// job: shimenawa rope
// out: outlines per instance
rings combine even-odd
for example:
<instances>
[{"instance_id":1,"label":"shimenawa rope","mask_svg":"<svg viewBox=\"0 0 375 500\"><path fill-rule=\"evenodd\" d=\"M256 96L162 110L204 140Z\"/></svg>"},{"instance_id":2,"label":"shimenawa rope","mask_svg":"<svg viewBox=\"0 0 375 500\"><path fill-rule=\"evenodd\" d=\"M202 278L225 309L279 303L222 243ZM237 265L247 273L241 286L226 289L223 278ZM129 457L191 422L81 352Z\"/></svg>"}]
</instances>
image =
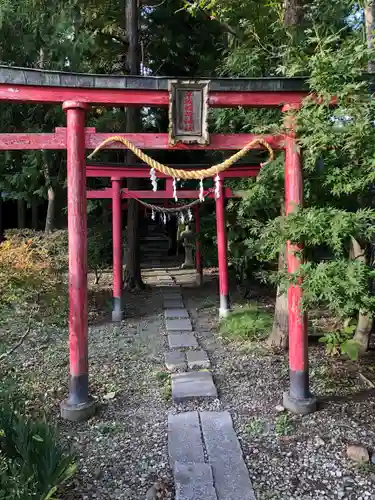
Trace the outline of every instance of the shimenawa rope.
<instances>
[{"instance_id":1,"label":"shimenawa rope","mask_svg":"<svg viewBox=\"0 0 375 500\"><path fill-rule=\"evenodd\" d=\"M199 180L217 175L227 169L247 154L252 149L257 145L263 146L269 152L269 157L266 163L271 161L275 158L274 151L265 139L258 138L253 140L246 145L239 151L222 162L207 169L193 171L171 168L155 160L146 154L140 149L123 136L113 136L104 140L88 157L90 159L100 150L109 143L118 142L122 143L124 145L140 159L152 168L153 168L166 175L178 179L195 179Z\"/></svg>"}]
</instances>

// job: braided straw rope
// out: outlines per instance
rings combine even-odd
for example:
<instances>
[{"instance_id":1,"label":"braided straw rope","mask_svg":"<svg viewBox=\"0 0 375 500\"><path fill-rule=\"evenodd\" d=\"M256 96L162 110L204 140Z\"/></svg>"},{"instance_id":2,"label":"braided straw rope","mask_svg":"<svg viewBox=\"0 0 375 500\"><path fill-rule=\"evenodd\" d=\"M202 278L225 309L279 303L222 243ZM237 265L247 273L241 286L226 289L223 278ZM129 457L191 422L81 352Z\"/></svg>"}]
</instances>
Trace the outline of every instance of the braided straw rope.
<instances>
[{"instance_id":1,"label":"braided straw rope","mask_svg":"<svg viewBox=\"0 0 375 500\"><path fill-rule=\"evenodd\" d=\"M244 156L256 145L262 146L268 151L269 155L267 163L273 160L275 156L273 150L267 141L260 138L254 139L246 145L239 151L222 162L207 169L192 171L171 168L158 162L146 154L127 139L121 136L113 136L104 140L88 157L90 159L107 144L115 142L119 142L124 145L140 159L152 168L168 176L178 179L201 179L211 177L227 169Z\"/></svg>"}]
</instances>

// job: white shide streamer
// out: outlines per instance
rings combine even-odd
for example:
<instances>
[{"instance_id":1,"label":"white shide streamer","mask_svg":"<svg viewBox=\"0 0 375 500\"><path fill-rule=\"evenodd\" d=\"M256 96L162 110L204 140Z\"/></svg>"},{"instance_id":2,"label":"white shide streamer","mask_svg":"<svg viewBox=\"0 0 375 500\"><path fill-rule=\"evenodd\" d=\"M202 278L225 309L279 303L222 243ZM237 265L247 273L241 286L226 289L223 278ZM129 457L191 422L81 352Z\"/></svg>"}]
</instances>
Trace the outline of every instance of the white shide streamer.
<instances>
[{"instance_id":1,"label":"white shide streamer","mask_svg":"<svg viewBox=\"0 0 375 500\"><path fill-rule=\"evenodd\" d=\"M155 168L151 168L150 171L150 178L153 190L155 193L157 190L157 180Z\"/></svg>"}]
</instances>

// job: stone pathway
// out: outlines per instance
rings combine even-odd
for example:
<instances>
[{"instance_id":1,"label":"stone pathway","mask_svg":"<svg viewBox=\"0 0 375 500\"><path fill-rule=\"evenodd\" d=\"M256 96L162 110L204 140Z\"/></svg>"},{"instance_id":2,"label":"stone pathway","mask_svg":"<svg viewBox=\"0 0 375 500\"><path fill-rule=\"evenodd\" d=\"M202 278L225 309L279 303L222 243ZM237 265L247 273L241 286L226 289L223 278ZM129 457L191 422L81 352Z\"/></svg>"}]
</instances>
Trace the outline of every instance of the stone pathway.
<instances>
[{"instance_id":1,"label":"stone pathway","mask_svg":"<svg viewBox=\"0 0 375 500\"><path fill-rule=\"evenodd\" d=\"M170 414L168 418L168 445L170 464L174 476L176 500L255 500L255 496L243 457L241 448L233 427L232 419L228 412L190 411L176 414ZM164 315L168 339L169 350L165 354L165 366L171 372L172 386L172 399L176 403L192 400L216 399L218 395L210 369L211 364L206 352L199 347L188 311L184 306L181 288L166 270L159 269L158 280L162 286Z\"/></svg>"}]
</instances>

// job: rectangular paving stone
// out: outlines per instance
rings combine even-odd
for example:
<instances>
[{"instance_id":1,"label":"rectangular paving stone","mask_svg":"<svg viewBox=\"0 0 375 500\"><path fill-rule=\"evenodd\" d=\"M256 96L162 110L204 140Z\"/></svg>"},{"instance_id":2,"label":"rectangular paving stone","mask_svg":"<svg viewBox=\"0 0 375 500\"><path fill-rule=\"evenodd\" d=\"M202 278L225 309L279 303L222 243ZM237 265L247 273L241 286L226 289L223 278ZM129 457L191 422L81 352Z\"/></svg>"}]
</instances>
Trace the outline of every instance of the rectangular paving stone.
<instances>
[{"instance_id":1,"label":"rectangular paving stone","mask_svg":"<svg viewBox=\"0 0 375 500\"><path fill-rule=\"evenodd\" d=\"M164 313L165 319L172 319L177 318L175 319L185 318L189 318L189 316L188 311L184 308L165 308Z\"/></svg>"},{"instance_id":2,"label":"rectangular paving stone","mask_svg":"<svg viewBox=\"0 0 375 500\"><path fill-rule=\"evenodd\" d=\"M187 360L188 368L191 369L201 368L206 369L210 368L211 364L206 352L203 350L193 350L187 352L186 355Z\"/></svg>"},{"instance_id":3,"label":"rectangular paving stone","mask_svg":"<svg viewBox=\"0 0 375 500\"><path fill-rule=\"evenodd\" d=\"M187 369L186 356L185 352L177 350L173 351L170 351L165 353L165 365L167 369L173 372L173 371L177 371L179 370L183 371Z\"/></svg>"},{"instance_id":4,"label":"rectangular paving stone","mask_svg":"<svg viewBox=\"0 0 375 500\"><path fill-rule=\"evenodd\" d=\"M189 318L182 318L178 319L167 319L166 322L166 327L167 331L192 331L192 324Z\"/></svg>"},{"instance_id":5,"label":"rectangular paving stone","mask_svg":"<svg viewBox=\"0 0 375 500\"><path fill-rule=\"evenodd\" d=\"M172 299L177 298L182 298L181 291L180 287L177 286L173 284L173 285L167 287L165 286L160 287L161 293L162 291L163 298L167 299L172 298Z\"/></svg>"},{"instance_id":6,"label":"rectangular paving stone","mask_svg":"<svg viewBox=\"0 0 375 500\"><path fill-rule=\"evenodd\" d=\"M217 496L214 487L211 467L207 464L203 463L187 464L189 465L177 463L176 461L174 469L176 500L217 500Z\"/></svg>"},{"instance_id":7,"label":"rectangular paving stone","mask_svg":"<svg viewBox=\"0 0 375 500\"><path fill-rule=\"evenodd\" d=\"M179 402L192 399L213 398L217 398L217 391L213 381L212 375L210 372L196 371L197 372L192 372L172 374L172 398L174 402Z\"/></svg>"},{"instance_id":8,"label":"rectangular paving stone","mask_svg":"<svg viewBox=\"0 0 375 500\"><path fill-rule=\"evenodd\" d=\"M184 304L181 296L175 295L179 298L164 299L163 304L164 309L177 309L184 308Z\"/></svg>"},{"instance_id":9,"label":"rectangular paving stone","mask_svg":"<svg viewBox=\"0 0 375 500\"><path fill-rule=\"evenodd\" d=\"M218 500L255 500L254 490L253 490L248 471L243 458L242 450L234 430L231 415L227 412L200 412L200 417L202 428L203 436L208 456L208 461L212 467L214 482L218 498Z\"/></svg>"},{"instance_id":10,"label":"rectangular paving stone","mask_svg":"<svg viewBox=\"0 0 375 500\"><path fill-rule=\"evenodd\" d=\"M176 462L183 464L190 464L200 462L204 462L204 453L198 412L195 411L191 412L185 412L177 414L168 414L168 451L171 468L173 469Z\"/></svg>"},{"instance_id":11,"label":"rectangular paving stone","mask_svg":"<svg viewBox=\"0 0 375 500\"><path fill-rule=\"evenodd\" d=\"M192 332L184 332L180 333L168 333L168 340L170 349L183 348L197 348L198 346L197 340Z\"/></svg>"},{"instance_id":12,"label":"rectangular paving stone","mask_svg":"<svg viewBox=\"0 0 375 500\"><path fill-rule=\"evenodd\" d=\"M162 293L163 300L178 300L182 301L183 299L181 294L182 293L173 291L174 292L169 293L165 292Z\"/></svg>"}]
</instances>

